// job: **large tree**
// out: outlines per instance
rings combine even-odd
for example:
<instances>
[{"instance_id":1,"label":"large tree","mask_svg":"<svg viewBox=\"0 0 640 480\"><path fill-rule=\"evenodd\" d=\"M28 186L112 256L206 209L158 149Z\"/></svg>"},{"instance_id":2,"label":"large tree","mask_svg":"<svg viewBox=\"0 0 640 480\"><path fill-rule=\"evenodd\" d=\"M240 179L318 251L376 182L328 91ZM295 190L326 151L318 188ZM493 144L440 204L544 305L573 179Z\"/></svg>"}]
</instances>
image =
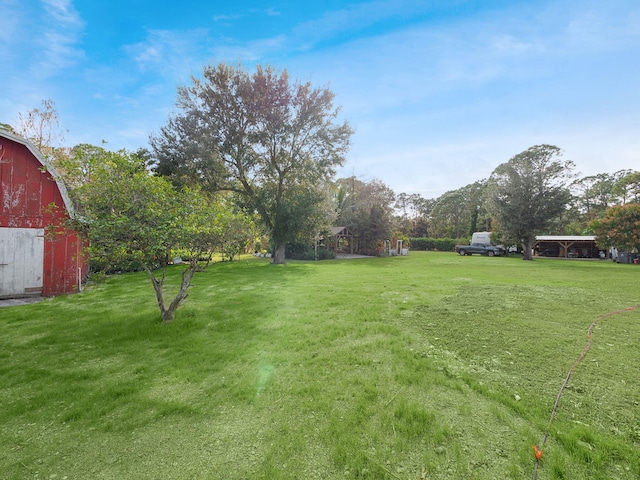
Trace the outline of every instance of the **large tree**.
<instances>
[{"instance_id":1,"label":"large tree","mask_svg":"<svg viewBox=\"0 0 640 480\"><path fill-rule=\"evenodd\" d=\"M459 238L468 232L469 218L466 201L462 190L456 190L447 192L438 198L431 213L431 232L434 237L440 237Z\"/></svg>"},{"instance_id":2,"label":"large tree","mask_svg":"<svg viewBox=\"0 0 640 480\"><path fill-rule=\"evenodd\" d=\"M622 204L633 203L640 203L640 171L622 171L622 173L617 180L615 189L619 196Z\"/></svg>"},{"instance_id":3,"label":"large tree","mask_svg":"<svg viewBox=\"0 0 640 480\"><path fill-rule=\"evenodd\" d=\"M571 197L567 185L572 176L573 162L561 159L562 152L558 147L550 145L536 145L516 155L506 163L502 164L495 169L490 179L489 196L489 206L503 237L514 239L522 244L525 260L532 260L532 247L536 233L542 234L565 209Z\"/></svg>"},{"instance_id":4,"label":"large tree","mask_svg":"<svg viewBox=\"0 0 640 480\"><path fill-rule=\"evenodd\" d=\"M616 247L621 250L634 251L640 251L640 204L634 203L624 205L611 207L602 218L592 221L590 226L597 237L597 244L603 248Z\"/></svg>"},{"instance_id":5,"label":"large tree","mask_svg":"<svg viewBox=\"0 0 640 480\"><path fill-rule=\"evenodd\" d=\"M395 204L395 208L398 213L398 223L397 227L405 234L410 237L423 237L427 236L430 214L436 200L431 199L424 199L420 194L406 194L404 192L396 195Z\"/></svg>"},{"instance_id":6,"label":"large tree","mask_svg":"<svg viewBox=\"0 0 640 480\"><path fill-rule=\"evenodd\" d=\"M603 215L607 209L617 203L619 195L620 188L615 188L619 181L618 178L625 175L619 173L615 174L602 173L584 177L575 180L570 187L574 193L574 203L584 217L585 223Z\"/></svg>"},{"instance_id":7,"label":"large tree","mask_svg":"<svg viewBox=\"0 0 640 480\"><path fill-rule=\"evenodd\" d=\"M488 230L490 226L490 220L485 210L484 199L487 181L482 179L459 189L447 192L436 200L430 215L431 219L431 235L435 237L443 237L458 238L466 236L470 237L473 232L480 230Z\"/></svg>"},{"instance_id":8,"label":"large tree","mask_svg":"<svg viewBox=\"0 0 640 480\"><path fill-rule=\"evenodd\" d=\"M150 140L157 162L156 170L178 181L203 183L207 188L230 190L244 195L247 205L258 213L271 236L274 246L274 263L284 263L285 243L297 237L306 217L316 217L324 199L324 184L334 176L336 167L343 164L352 131L348 124L337 122L339 110L333 106L334 94L327 88L312 88L309 83L290 82L287 71L279 73L270 68L258 67L252 75L241 68L221 64L205 67L202 78L193 78L190 86L181 87L178 92L178 113Z\"/></svg>"},{"instance_id":9,"label":"large tree","mask_svg":"<svg viewBox=\"0 0 640 480\"><path fill-rule=\"evenodd\" d=\"M336 180L337 189L337 214L336 223L341 226L347 226L358 240L357 248L360 253L375 254L385 240L390 240L395 228L394 209L395 195L393 191L381 181L375 179L369 182L358 181L355 177L351 177Z\"/></svg>"}]
</instances>

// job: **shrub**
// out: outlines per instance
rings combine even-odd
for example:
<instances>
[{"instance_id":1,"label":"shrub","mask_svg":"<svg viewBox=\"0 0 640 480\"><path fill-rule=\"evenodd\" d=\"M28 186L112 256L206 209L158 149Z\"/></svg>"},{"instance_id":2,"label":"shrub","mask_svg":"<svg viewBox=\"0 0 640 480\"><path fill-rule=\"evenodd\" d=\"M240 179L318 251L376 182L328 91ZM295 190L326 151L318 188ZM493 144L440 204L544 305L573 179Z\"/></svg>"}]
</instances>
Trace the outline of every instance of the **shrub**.
<instances>
[{"instance_id":1,"label":"shrub","mask_svg":"<svg viewBox=\"0 0 640 480\"><path fill-rule=\"evenodd\" d=\"M422 250L420 251L434 250L435 246L433 241L434 239L423 237L418 238L411 238L411 245L413 250Z\"/></svg>"},{"instance_id":2,"label":"shrub","mask_svg":"<svg viewBox=\"0 0 640 480\"><path fill-rule=\"evenodd\" d=\"M90 261L89 271L93 273L100 272L105 274L124 273L138 272L143 271L143 267L141 263L133 260L111 261L105 258L91 258Z\"/></svg>"}]
</instances>

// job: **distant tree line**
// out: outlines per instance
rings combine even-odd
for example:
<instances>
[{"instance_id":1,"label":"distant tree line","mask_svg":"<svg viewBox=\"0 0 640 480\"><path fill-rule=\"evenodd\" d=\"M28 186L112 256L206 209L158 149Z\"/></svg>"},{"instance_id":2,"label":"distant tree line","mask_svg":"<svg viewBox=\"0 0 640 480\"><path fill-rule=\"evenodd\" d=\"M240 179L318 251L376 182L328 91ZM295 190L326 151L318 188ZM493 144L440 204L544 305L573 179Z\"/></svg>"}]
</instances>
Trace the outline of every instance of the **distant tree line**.
<instances>
[{"instance_id":1,"label":"distant tree line","mask_svg":"<svg viewBox=\"0 0 640 480\"><path fill-rule=\"evenodd\" d=\"M630 249L637 248L640 234L632 228L640 219L635 213L640 200L640 171L627 170L582 177L576 175L574 162L562 160L562 150L551 145L538 145L530 148L497 167L490 177L448 192L435 199L426 199L417 194L395 193L378 180L363 183L354 177L336 180L335 199L339 225L348 225L358 237L360 247L371 252L371 238L393 238L401 235L411 238L411 249L453 250L454 244L469 240L474 231L492 231L502 243L522 245L526 256L536 235L597 235L601 248L617 245ZM622 223L621 215L626 215L626 225Z\"/></svg>"}]
</instances>

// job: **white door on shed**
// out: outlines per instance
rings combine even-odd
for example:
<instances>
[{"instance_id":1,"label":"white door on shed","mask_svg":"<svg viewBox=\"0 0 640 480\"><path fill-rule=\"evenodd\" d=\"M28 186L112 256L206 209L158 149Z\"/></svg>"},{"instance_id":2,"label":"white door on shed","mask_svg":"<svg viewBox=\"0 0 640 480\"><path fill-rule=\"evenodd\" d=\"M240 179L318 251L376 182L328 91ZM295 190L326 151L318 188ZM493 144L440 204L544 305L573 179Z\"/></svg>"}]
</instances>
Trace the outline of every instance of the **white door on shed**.
<instances>
[{"instance_id":1,"label":"white door on shed","mask_svg":"<svg viewBox=\"0 0 640 480\"><path fill-rule=\"evenodd\" d=\"M43 286L44 249L44 230L35 228L0 228L0 297L35 295L41 294Z\"/></svg>"}]
</instances>

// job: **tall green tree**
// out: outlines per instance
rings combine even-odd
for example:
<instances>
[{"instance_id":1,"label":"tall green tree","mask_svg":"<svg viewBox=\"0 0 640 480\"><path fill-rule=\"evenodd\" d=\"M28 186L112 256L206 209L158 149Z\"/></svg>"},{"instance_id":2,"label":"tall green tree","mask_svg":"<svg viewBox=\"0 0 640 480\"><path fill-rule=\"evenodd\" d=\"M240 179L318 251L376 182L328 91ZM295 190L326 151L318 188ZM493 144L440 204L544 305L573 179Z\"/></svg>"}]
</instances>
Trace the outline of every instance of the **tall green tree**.
<instances>
[{"instance_id":1,"label":"tall green tree","mask_svg":"<svg viewBox=\"0 0 640 480\"><path fill-rule=\"evenodd\" d=\"M469 229L469 216L467 211L467 207L464 195L461 189L447 192L439 197L436 202L431 213L431 232L434 237L441 237L458 238L466 234Z\"/></svg>"},{"instance_id":2,"label":"tall green tree","mask_svg":"<svg viewBox=\"0 0 640 480\"><path fill-rule=\"evenodd\" d=\"M572 182L571 187L574 193L574 204L583 215L587 223L597 217L603 215L606 210L616 202L618 197L615 186L616 182L614 175L604 173L579 178Z\"/></svg>"},{"instance_id":3,"label":"tall green tree","mask_svg":"<svg viewBox=\"0 0 640 480\"><path fill-rule=\"evenodd\" d=\"M615 189L619 196L622 204L633 203L640 203L640 171L624 171L624 174L620 176L616 182Z\"/></svg>"},{"instance_id":4,"label":"tall green tree","mask_svg":"<svg viewBox=\"0 0 640 480\"><path fill-rule=\"evenodd\" d=\"M428 219L435 200L425 199L420 194L407 194L403 192L396 195L395 202L396 215L397 223L396 227L405 235L411 237L419 237L427 235L428 223Z\"/></svg>"},{"instance_id":5,"label":"tall green tree","mask_svg":"<svg viewBox=\"0 0 640 480\"><path fill-rule=\"evenodd\" d=\"M574 166L573 162L561 159L562 152L558 147L550 145L536 145L518 154L507 162L497 167L491 175L489 191L489 207L496 220L503 237L517 239L523 246L523 259L532 260L532 247L536 233L542 234L565 209L571 197L568 187Z\"/></svg>"},{"instance_id":6,"label":"tall green tree","mask_svg":"<svg viewBox=\"0 0 640 480\"><path fill-rule=\"evenodd\" d=\"M625 184L625 179L631 174L632 170L622 170L612 173L601 173L578 178L572 182L570 186L573 196L570 207L556 223L554 233L561 234L572 234L577 235L592 234L589 224L592 220L603 216L608 208L620 203L625 204L630 197Z\"/></svg>"},{"instance_id":7,"label":"tall green tree","mask_svg":"<svg viewBox=\"0 0 640 480\"><path fill-rule=\"evenodd\" d=\"M394 210L395 194L389 187L379 180L365 182L358 180L354 177L350 177L337 180L339 205L340 205L336 222L340 226L347 226L358 240L358 252L368 254L376 254L378 246L386 240L390 240L395 228Z\"/></svg>"},{"instance_id":8,"label":"tall green tree","mask_svg":"<svg viewBox=\"0 0 640 480\"><path fill-rule=\"evenodd\" d=\"M178 92L178 113L151 140L157 172L187 181L202 183L209 188L234 191L244 196L247 204L259 214L274 243L274 263L285 263L285 243L297 237L306 217L316 216L323 203L326 183L334 176L336 167L343 164L352 131L346 122L338 122L339 111L333 104L335 95L327 88L312 88L310 83L291 82L286 71L278 73L274 69L258 67L252 75L241 68L221 64L205 67L202 78L193 78L190 86L181 87Z\"/></svg>"},{"instance_id":9,"label":"tall green tree","mask_svg":"<svg viewBox=\"0 0 640 480\"><path fill-rule=\"evenodd\" d=\"M471 235L474 231L490 229L490 220L486 211L484 198L487 180L481 180L465 186L459 189L445 193L436 200L431 213L431 232L433 237L443 237L458 238Z\"/></svg>"},{"instance_id":10,"label":"tall green tree","mask_svg":"<svg viewBox=\"0 0 640 480\"><path fill-rule=\"evenodd\" d=\"M430 230L430 219L436 200L434 199L426 199L417 194L412 194L410 197L410 201L411 209L413 213L412 228L408 235L415 237L425 237L429 236Z\"/></svg>"},{"instance_id":11,"label":"tall green tree","mask_svg":"<svg viewBox=\"0 0 640 480\"><path fill-rule=\"evenodd\" d=\"M604 248L615 247L622 250L633 251L640 251L640 204L636 203L630 203L630 204L614 206L607 210L606 214L602 218L592 221L590 226L597 237L597 242L600 247Z\"/></svg>"}]
</instances>

